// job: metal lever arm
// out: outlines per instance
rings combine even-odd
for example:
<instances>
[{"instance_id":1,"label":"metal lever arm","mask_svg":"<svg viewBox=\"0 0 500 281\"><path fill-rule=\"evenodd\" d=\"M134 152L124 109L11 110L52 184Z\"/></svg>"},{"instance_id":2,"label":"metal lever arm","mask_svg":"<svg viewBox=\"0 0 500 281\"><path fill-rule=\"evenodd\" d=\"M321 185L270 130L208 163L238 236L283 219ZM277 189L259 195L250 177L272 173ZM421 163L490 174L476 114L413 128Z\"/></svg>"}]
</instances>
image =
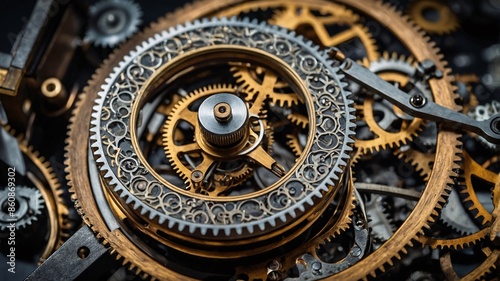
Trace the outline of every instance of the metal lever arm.
<instances>
[{"instance_id":1,"label":"metal lever arm","mask_svg":"<svg viewBox=\"0 0 500 281\"><path fill-rule=\"evenodd\" d=\"M382 79L369 70L348 58L334 57L342 62L339 68L344 72L346 76L363 86L367 88L391 102L405 112L416 117L440 123L447 127L464 130L476 133L492 143L500 144L500 114L493 116L489 119L484 121L479 121L428 100L422 93L408 94L391 84Z\"/></svg>"}]
</instances>

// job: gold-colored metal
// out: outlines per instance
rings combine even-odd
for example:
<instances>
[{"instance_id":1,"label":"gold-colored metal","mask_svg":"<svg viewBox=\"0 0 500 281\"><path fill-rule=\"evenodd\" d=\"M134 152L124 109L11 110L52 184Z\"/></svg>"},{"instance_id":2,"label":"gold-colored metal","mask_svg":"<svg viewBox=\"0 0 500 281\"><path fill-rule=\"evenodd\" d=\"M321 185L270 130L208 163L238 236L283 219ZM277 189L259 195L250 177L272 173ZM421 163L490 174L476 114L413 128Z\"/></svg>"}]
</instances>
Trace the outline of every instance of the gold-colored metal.
<instances>
[{"instance_id":1,"label":"gold-colored metal","mask_svg":"<svg viewBox=\"0 0 500 281\"><path fill-rule=\"evenodd\" d=\"M465 189L460 191L465 197L464 201L470 203L469 211L475 213L474 217L482 224L491 226L491 230L489 234L491 240L497 239L500 232L500 221L499 217L500 207L500 173L496 173L487 169L488 166L498 161L498 158L494 157L485 162L483 166L478 163L465 151L463 153L463 169L465 185ZM488 212L477 196L475 186L474 184L476 179L480 179L482 183L491 185L491 196L494 208L492 213Z\"/></svg>"},{"instance_id":2,"label":"gold-colored metal","mask_svg":"<svg viewBox=\"0 0 500 281\"><path fill-rule=\"evenodd\" d=\"M190 105L195 102L217 93L226 93L239 94L240 90L236 86L214 85L194 91L175 105L173 109L167 116L169 117L164 126L163 141L163 145L168 159L181 178L186 181L187 187L191 192L205 194L211 196L217 196L222 195L233 187L242 183L250 174L253 169L251 164L236 155L251 144L246 139L242 142L231 147L217 148L203 141L203 137L198 128L197 119L197 112L190 110ZM206 179L211 183L207 184L205 188L200 185L208 169L216 163L231 161L231 157L235 157L240 158L238 168L230 172L216 173L212 180ZM193 125L196 129L196 137L194 141L188 144L181 144L177 141L182 133L176 126L182 122L186 122ZM192 168L186 163L181 160L184 154L196 158L203 158L202 163L197 167ZM255 138L257 137L255 132L249 128L247 134L251 134ZM270 150L269 145L265 150Z\"/></svg>"},{"instance_id":3,"label":"gold-colored metal","mask_svg":"<svg viewBox=\"0 0 500 281\"><path fill-rule=\"evenodd\" d=\"M274 10L274 15L268 23L294 30L323 47L332 47L351 42L355 38L360 40L366 52L366 56L373 61L378 58L377 47L375 41L366 27L361 24L360 17L345 6L331 1L313 0L281 0L277 1L267 0L262 1L236 1L237 5L229 5L215 14L220 17L223 16L229 17L252 11L263 10ZM328 28L332 26L342 27L344 31L330 35Z\"/></svg>"},{"instance_id":4,"label":"gold-colored metal","mask_svg":"<svg viewBox=\"0 0 500 281\"><path fill-rule=\"evenodd\" d=\"M43 96L49 105L59 108L66 105L67 97L67 93L64 87L59 79L55 78L49 78L44 80L40 88Z\"/></svg>"},{"instance_id":5,"label":"gold-colored metal","mask_svg":"<svg viewBox=\"0 0 500 281\"><path fill-rule=\"evenodd\" d=\"M3 84L4 81L6 77L8 70L6 69L0 68L0 85Z\"/></svg>"},{"instance_id":6,"label":"gold-colored metal","mask_svg":"<svg viewBox=\"0 0 500 281\"><path fill-rule=\"evenodd\" d=\"M411 120L401 119L400 131L394 132L388 131L380 127L376 119L376 115L374 111L374 103L376 102L374 96L366 96L362 105L359 106L360 114L370 130L374 135L374 139L356 139L355 146L360 149L362 153L368 153L382 149L398 147L412 141L421 129L424 123L423 119L417 118L411 118ZM389 82L394 83L400 87L405 87L409 81L408 75L394 70L383 70L375 73L384 80ZM407 57L393 53L383 52L381 59L387 61L398 61L415 66L416 62L411 56ZM394 105L392 109L396 115L403 114L399 108ZM365 58L362 63L365 67L369 68L372 62Z\"/></svg>"},{"instance_id":7,"label":"gold-colored metal","mask_svg":"<svg viewBox=\"0 0 500 281\"><path fill-rule=\"evenodd\" d=\"M44 81L41 86L41 90L43 95L48 98L55 98L58 96L63 94L63 87L59 79L55 78L49 78Z\"/></svg>"},{"instance_id":8,"label":"gold-colored metal","mask_svg":"<svg viewBox=\"0 0 500 281\"><path fill-rule=\"evenodd\" d=\"M448 4L440 0L416 0L411 2L408 9L408 13L412 20L424 30L429 33L441 35L450 33L456 30L459 26L457 17L448 5Z\"/></svg>"},{"instance_id":9,"label":"gold-colored metal","mask_svg":"<svg viewBox=\"0 0 500 281\"><path fill-rule=\"evenodd\" d=\"M232 116L232 112L231 114L232 109L230 105L229 104L225 102L221 102L216 105L213 110L216 119L221 122L228 121Z\"/></svg>"}]
</instances>

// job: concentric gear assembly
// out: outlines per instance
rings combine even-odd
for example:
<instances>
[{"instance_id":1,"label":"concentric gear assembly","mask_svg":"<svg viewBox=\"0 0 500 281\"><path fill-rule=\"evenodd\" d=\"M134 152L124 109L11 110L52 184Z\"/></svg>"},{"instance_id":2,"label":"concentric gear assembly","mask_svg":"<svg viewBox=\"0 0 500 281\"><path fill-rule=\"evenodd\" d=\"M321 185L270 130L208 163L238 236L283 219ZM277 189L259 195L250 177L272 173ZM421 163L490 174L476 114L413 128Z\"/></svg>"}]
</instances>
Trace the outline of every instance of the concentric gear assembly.
<instances>
[{"instance_id":1,"label":"concentric gear assembly","mask_svg":"<svg viewBox=\"0 0 500 281\"><path fill-rule=\"evenodd\" d=\"M89 17L90 17L87 30L85 35L84 40L93 44L96 46L107 47L115 47L124 41L140 29L137 29L141 23L141 18L142 12L139 5L129 0L102 0L89 8Z\"/></svg>"},{"instance_id":2,"label":"concentric gear assembly","mask_svg":"<svg viewBox=\"0 0 500 281\"><path fill-rule=\"evenodd\" d=\"M351 278L363 278L367 270L355 272L354 267L339 271L341 264L314 263L321 255L317 253L310 256L294 251L291 257L303 256L303 262L297 264L294 258L286 258L275 265L270 259L257 268L246 265L236 265L241 257L257 257L269 251L275 251L277 246L293 244L302 231L292 228L307 223L302 219L312 214L306 204L296 208L292 205L302 201L295 196L306 196L309 189L314 197L304 197L305 202L322 198L327 201L332 200L339 210L342 227L332 233L325 227L325 234L319 237L340 237L334 234L341 230L359 240L356 260L372 274L387 261L391 261L392 257L399 257L412 237L416 237L421 228L427 225L426 220L418 220L416 216L430 218L435 213L434 208L444 201L441 197L450 181L436 174L431 174L429 180L433 185L443 187L441 192L423 192L412 212L396 233L405 233L405 238L393 235L374 252L360 260L364 255L367 236L363 230L369 225L358 219L345 220L352 216L350 204L345 204L346 193L331 193L327 188L316 194L314 186L297 189L295 185L306 179L316 178L315 172L338 170L329 164L325 170L318 161L328 161L323 156L315 157L310 148L320 145L324 154L331 145L338 148L339 140L330 139L336 134L311 133L306 130L336 128L342 123L348 131L350 124L322 118L312 107L313 103L320 108L331 108L337 102L331 99L332 94L345 88L343 82L325 83L325 78L313 70L319 71L328 64L321 64L321 58L326 56L310 45L305 45L317 55L293 57L289 51L300 52L300 39L295 38L293 34L285 35L282 30L271 28L263 24L222 20L197 22L161 33L148 40L125 57L123 62L118 63L118 58L112 58L119 65L103 83L105 77L97 77L90 85L82 102L75 112L68 147L68 164L72 187L77 199L103 192L115 204L123 206L120 210L112 209L116 217L127 216L134 224L126 229L115 224L119 229L141 233L153 238L158 243L179 251L188 252L196 259L232 257L238 270L236 275L265 279L271 276L293 276L286 272L292 268L300 268L299 273L310 274L320 266L337 267L334 271L339 277L354 274ZM226 126L224 117L217 119L218 109L210 103L209 109L203 110L203 115L196 112L196 108L204 108L209 97L203 98L203 93L209 93L218 99L226 99L221 94L237 95L245 103L250 117L254 114L255 122L263 118L274 133L273 151L263 153L264 158L259 160L251 156L245 160L245 142L238 142L239 137L245 139L245 135L240 135L239 129L225 134L238 136L225 139L211 138L220 129L209 129L200 116L213 116L212 122L217 128ZM145 125L153 110L144 110L164 99L174 101L167 96L169 91L186 97L172 105L173 110L157 120L165 124L163 134L163 145L170 163L175 163L173 168L164 168L171 173L155 182L147 182L158 178L147 164L148 155L136 158L138 150L133 147L141 146L141 130L137 124ZM132 241L117 237L103 227L103 223L94 214L99 208L92 202L78 200L77 205L84 218L105 241L112 245L127 245L113 247L114 251L145 273L161 279L179 275L164 266L161 271L152 271L150 264L157 264L157 260L146 257L143 263L131 257L130 251L141 252L139 246ZM238 182L239 186L227 185L229 189L221 188L221 192L211 193L210 182L204 175L224 171L210 168L213 163L225 162L230 156L260 167L266 177L254 167L245 182L255 182L250 189ZM89 180L77 175L82 174L73 163L77 163L76 154L86 155L88 151L93 151L97 168L101 170L102 184L93 184L92 191L79 189ZM443 79L430 81L427 91L432 91L437 87L449 93L433 100L453 108L453 89L446 71ZM198 61L202 58L207 60L213 57L218 63L206 63L211 67L218 67L217 75L228 75L230 79L211 78L211 74L204 74L205 79L215 81L205 85L195 78L198 73L206 73L190 60ZM408 45L416 61L434 57L439 69L446 70L432 48L422 39L423 45ZM265 64L258 60L260 52L252 53L251 60L238 60L246 49L238 46L251 46L248 50L255 48L283 57L281 62L268 57ZM439 162L440 173L453 173L453 161L443 159L456 159L456 150L443 151L444 147L437 146L438 152L450 155L434 160ZM183 83L154 89L169 79L171 73L184 73L190 66L195 73L185 76ZM256 9L266 7L255 1L255 8L245 6L223 10L213 10L220 15L244 14ZM291 167L266 157L284 149L288 150L295 163ZM306 141L295 142L289 147L289 133L279 135L288 125L296 132L306 132ZM92 87L100 87L101 83L107 84L99 94L90 125L83 116L88 116L92 103ZM420 38L421 34L403 21L401 25L409 27L403 32L397 29L390 29L403 38ZM345 4L370 15L370 10L384 9L392 11L376 1L372 7L361 6L350 2ZM255 246L256 239L264 235L270 243L278 234L286 238L277 245ZM202 89L219 81L231 81L242 88L229 87L218 93L215 87ZM458 144L454 135L449 132L438 132L439 143ZM282 210L268 218L270 208L258 202L286 204L276 210ZM310 89L301 91L302 80L293 79L290 74L303 68L305 72L299 75ZM331 183L335 186L347 180L344 171L340 170ZM86 150L81 131L90 131L91 150ZM224 42L240 34L251 34L250 37L232 39L234 46L224 49ZM285 182L291 171L297 171L298 181L293 180L293 187ZM273 189L279 192L267 199L249 200L254 196L263 196ZM181 42L189 42L197 49L187 49L177 58L177 53L184 48ZM233 107L230 100L220 100L217 105L223 104L224 112ZM237 245L253 245L252 251L239 249L237 253L232 249ZM329 212L327 205L316 204L316 213ZM385 251L390 255L389 259L377 261L377 253ZM171 191L164 196L162 189L169 186L168 181L175 182L178 186L171 186ZM241 205L232 203L243 199L246 208L244 213L238 211ZM247 26L244 32L231 29L233 24ZM307 116L307 120L291 118L289 113ZM221 44L218 49L223 55L205 45ZM346 231L349 220L360 224ZM294 70L282 73L283 62ZM308 222L314 228L321 218L316 218ZM276 43L260 43L254 40L277 40ZM309 100L309 94L326 93L313 99ZM100 174L96 168L89 167L91 175ZM301 166L305 159L310 159L311 166ZM310 236L310 247L314 248L317 242ZM183 31L190 32L189 40L183 38ZM276 195L287 196L293 196L275 201ZM234 149L224 148L224 155L217 151L228 145ZM310 140L313 135L318 135L318 143ZM283 181L285 189L274 189ZM172 71L162 63L168 64L172 59ZM340 165L348 158L346 149ZM216 252L210 250L215 244L220 249ZM204 35L198 35L192 32L201 32L208 29ZM426 207L419 202L434 202ZM274 34L271 38L265 34L270 30ZM160 28L164 22L160 21L154 28ZM188 242L197 245L195 249L188 246ZM111 189L101 185L110 182ZM209 212L196 210L207 207ZM204 236L203 244L196 240ZM204 205L207 199L216 200ZM228 54L232 54L233 59L227 60ZM398 250L387 252L387 247ZM343 140L348 149L349 140ZM187 188L179 188L178 184L184 187L187 180ZM278 163L283 169L277 168L274 163ZM338 71L330 70L330 76ZM274 264L266 269L266 263ZM157 75L156 69L165 76ZM420 221L419 225L408 222ZM141 176L133 178L138 171ZM182 172L181 167L190 167ZM165 60L160 54L168 55ZM320 273L319 278L328 276ZM330 238L322 241L336 241ZM133 84L127 79L135 79ZM142 121L132 121L139 117ZM182 208L183 201L188 204ZM102 70L114 67L110 65ZM223 206L216 202L225 202ZM223 245L216 241L225 241ZM349 101L341 104L349 105ZM294 133L298 136L304 133ZM156 198L166 198L160 201ZM76 153L78 147L81 152Z\"/></svg>"},{"instance_id":3,"label":"concentric gear assembly","mask_svg":"<svg viewBox=\"0 0 500 281\"><path fill-rule=\"evenodd\" d=\"M339 191L347 188L348 177L345 170L353 134L353 108L341 76L325 54L309 43L282 29L246 21L213 19L180 26L146 41L138 49L125 57L99 94L90 124L81 123L77 114L72 127L88 126L96 165L88 170L101 170L102 184L93 184L91 190L73 189L78 199L93 193L104 193L111 200L108 204L119 204L122 208L113 210L118 218L122 214L133 220L147 220L149 227L130 230L142 232L175 249L191 252L200 258L211 257L219 258L251 256L270 250L284 243L292 243L301 233L299 225L311 225L319 218L313 213L322 212L328 205L314 203L320 200L331 201ZM307 113L309 126L297 129L308 131L309 138L304 148L305 153L296 159L293 165L279 162L280 156L274 155L268 146L281 153L288 148L286 143L280 144L279 139L270 144L270 131L297 125L273 121L281 115L287 121L280 108L264 104L270 97L269 92L257 88L249 90L252 96L233 86L209 86L195 91L177 103L167 117L163 133L164 147L167 157L179 179L158 175L150 166L141 151L137 137L146 125L144 109L150 100L163 99L171 100L168 93L192 85L188 80L201 81L196 75L205 71L206 67L217 67L219 76L225 72L231 77L230 64L243 63L264 68L266 75L263 84L272 88L277 79L267 79L272 76L281 78L303 102L297 109ZM77 207L103 237L111 242L118 237L98 227L93 214L104 211L85 200L77 200ZM173 73L185 73L185 84L175 85L181 88L160 90L157 86L168 81ZM257 247L243 251L236 245L254 245L263 234L270 242L278 235L286 238L277 245L259 242ZM72 187L82 187L77 171L70 170L80 168L69 163ZM138 247L135 241L127 241L124 250L115 249L127 259L130 247ZM172 276L172 271L166 268L158 273L148 272L146 264L141 264L141 270L159 276ZM71 137L68 151L71 156L79 144ZM231 175L230 164L238 171L244 170L240 179ZM249 40L240 34L256 34L255 39ZM180 181L187 181L187 189L176 185ZM207 245L219 245L217 252L210 250ZM279 43L281 48L266 48ZM175 42L193 42L180 46ZM150 95L159 91L163 93L156 97ZM302 61L288 64L283 61ZM201 58L207 66L200 65ZM335 113L338 119L330 117ZM225 241L223 248L219 241Z\"/></svg>"}]
</instances>

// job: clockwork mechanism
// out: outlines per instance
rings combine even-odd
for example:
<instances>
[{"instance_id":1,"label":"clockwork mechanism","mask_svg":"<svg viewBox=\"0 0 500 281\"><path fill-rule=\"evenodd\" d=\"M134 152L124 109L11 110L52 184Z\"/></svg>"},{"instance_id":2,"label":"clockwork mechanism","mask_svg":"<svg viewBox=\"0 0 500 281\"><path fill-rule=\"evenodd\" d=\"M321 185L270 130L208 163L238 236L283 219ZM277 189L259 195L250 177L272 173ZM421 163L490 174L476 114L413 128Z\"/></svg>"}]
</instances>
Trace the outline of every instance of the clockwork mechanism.
<instances>
[{"instance_id":1,"label":"clockwork mechanism","mask_svg":"<svg viewBox=\"0 0 500 281\"><path fill-rule=\"evenodd\" d=\"M9 267L6 280L314 280L496 280L499 273L500 209L500 119L498 71L498 40L500 7L491 1L408 0L392 4L383 1L325 0L234 0L160 4L153 1L100 0L50 4L51 11L38 2L33 11L45 16L47 25L19 36L19 42L9 55L12 62L0 60L1 167L17 170L0 187L0 223L1 251ZM23 138L14 138L13 129L23 133ZM15 54L28 52L23 61ZM31 240L36 247L21 246Z\"/></svg>"}]
</instances>

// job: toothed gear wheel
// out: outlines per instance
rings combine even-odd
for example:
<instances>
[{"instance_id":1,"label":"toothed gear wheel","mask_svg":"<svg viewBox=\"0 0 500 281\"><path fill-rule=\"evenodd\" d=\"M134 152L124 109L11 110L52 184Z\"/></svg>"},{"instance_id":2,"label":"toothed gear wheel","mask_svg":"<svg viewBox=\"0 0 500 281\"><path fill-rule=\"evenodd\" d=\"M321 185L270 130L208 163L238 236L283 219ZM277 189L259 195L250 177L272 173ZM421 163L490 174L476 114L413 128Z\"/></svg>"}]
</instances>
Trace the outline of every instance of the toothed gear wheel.
<instances>
[{"instance_id":1,"label":"toothed gear wheel","mask_svg":"<svg viewBox=\"0 0 500 281\"><path fill-rule=\"evenodd\" d=\"M288 242L301 233L293 225L314 223L318 217L310 215L325 209L327 205L318 202L330 202L338 191L345 189L348 176L346 170L352 143L354 110L343 77L324 51L290 31L260 23L225 18L199 21L174 28L148 39L123 58L107 79L95 101L90 123L90 146L96 166L90 166L89 170L100 175L102 185L94 183L90 187L91 191L74 182L75 174L71 173L71 180L80 210L86 218L96 210L87 209L82 192L105 193L122 208L112 211L125 215L133 222L146 221L150 227L138 229L163 244L178 250L189 251L200 257L226 258L231 256L252 255L272 249L278 244L261 243L261 236L280 237L282 243ZM148 117L143 106L156 98L168 98L169 90L154 89L176 74L181 75L176 81L193 93L176 104L165 122L163 144L170 163L183 182L188 174L193 187L202 192L193 192L174 181L160 176L152 169L142 152L138 136L142 131ZM250 64L262 68L267 75L288 81L287 85L303 102L295 106L309 118L306 127L299 127L286 119L286 112L270 103L266 93L254 92L251 101L243 100L245 90L232 86L199 86L203 79L227 75L226 79L233 79L230 69L234 63ZM255 170L260 169L259 177L244 177L228 185L230 189L213 194L204 191L206 178L213 173L223 178L224 169L219 165L231 159L246 162ZM303 153L299 158L282 149L287 148L285 135L289 128L308 131ZM281 143L273 142L273 127L278 125ZM188 143L176 144L175 133L183 130L181 139ZM310 58L299 65L285 63L300 58ZM206 249L207 245L221 245L222 240L225 245L216 251ZM217 69L206 76L196 76L213 67ZM228 134L228 138L213 139L214 134ZM207 157L196 162L196 155L199 151ZM279 42L284 48L266 48ZM248 243L248 250L233 247ZM265 84L271 87L276 85L278 79ZM77 140L71 137L68 145L73 146ZM293 161L279 162L292 156ZM285 120L276 125L272 120ZM273 154L274 146L281 154ZM260 241L255 249L249 246ZM244 34L255 34L250 39ZM93 225L100 223L90 219ZM185 162L180 165L176 158ZM272 142L273 150L267 147ZM127 254L117 249L122 256Z\"/></svg>"},{"instance_id":2,"label":"toothed gear wheel","mask_svg":"<svg viewBox=\"0 0 500 281\"><path fill-rule=\"evenodd\" d=\"M14 224L16 229L19 230L28 227L38 220L39 216L41 215L45 205L41 192L36 189L23 186L17 186L14 191L11 192L6 188L0 191L0 206L8 206L9 202L14 202L14 211L8 211L8 208L2 207L0 214L0 227L1 231L5 231L8 226L12 223ZM11 197L13 201L9 201Z\"/></svg>"},{"instance_id":3,"label":"toothed gear wheel","mask_svg":"<svg viewBox=\"0 0 500 281\"><path fill-rule=\"evenodd\" d=\"M112 48L117 46L138 31L138 28L142 21L141 19L142 13L140 6L132 1L128 0L104 0L96 3L89 8L89 21L84 40L93 44L99 47L107 47Z\"/></svg>"},{"instance_id":4,"label":"toothed gear wheel","mask_svg":"<svg viewBox=\"0 0 500 281\"><path fill-rule=\"evenodd\" d=\"M168 117L168 119L164 126L163 141L166 155L174 169L187 183L187 189L198 193L220 195L228 192L231 188L242 184L253 171L253 165L251 160L239 157L233 159L216 157L200 150L196 151L192 150L188 151L184 149L186 144L193 144L197 142L195 138L186 143L183 138L179 139L180 134L185 135L189 132L180 132L183 131L191 131L195 130L196 122L191 112L198 111L192 107L197 103L200 103L210 96L219 93L228 93L236 95L244 95L239 88L235 86L225 85L215 85L204 87L194 91L175 105ZM259 124L259 120L255 120L254 124L250 124L250 129L254 134L259 135L261 130L265 133L262 136L261 144L268 153L272 148L273 137L272 136L272 130L269 129L266 121L262 121L262 128ZM216 167L209 178L205 178L203 184L197 184L193 178L193 173L198 172L197 167L193 164L196 160L209 162ZM188 128L181 125L188 123L194 126Z\"/></svg>"},{"instance_id":5,"label":"toothed gear wheel","mask_svg":"<svg viewBox=\"0 0 500 281\"><path fill-rule=\"evenodd\" d=\"M372 135L367 139L356 138L356 146L364 153L375 151L379 151L381 149L398 147L412 141L422 129L425 121L419 118L415 118L403 112L388 101L377 96L361 93L356 94L363 100L361 105L355 107L360 110L359 114L363 117L357 129L364 133L363 126L365 123ZM390 54L385 52L379 60L370 62L366 59L362 62L365 66L385 80L394 83L399 87L405 87L408 83L412 83L414 87L420 90L427 98L432 99L432 96L427 85L420 81L416 81L410 77L415 73L416 61L411 57L407 57L394 53Z\"/></svg>"},{"instance_id":6,"label":"toothed gear wheel","mask_svg":"<svg viewBox=\"0 0 500 281\"><path fill-rule=\"evenodd\" d=\"M146 42L128 56L124 60L111 76L108 82L100 93L92 118L91 138L91 146L97 148L95 155L97 163L103 163L101 169L109 179L114 191L120 194L118 197L130 204L139 208L141 215L148 214L148 218L152 220L156 218L168 228L193 235L195 233L207 234L215 237L246 233L250 235L265 229L267 224L276 225L278 216L283 224L288 220L287 216L295 217L316 200L323 197L322 192L329 191L325 182L341 176L339 165L343 165L345 160L332 162L331 156L323 155L319 163L313 151L317 149L333 150L331 155L337 155L342 159L348 159L350 123L350 108L340 109L336 104L336 99L345 99L342 104L349 104L347 93L341 89L342 82L335 69L329 70L332 74L326 76L327 60L325 54L318 51L309 43L304 43L299 39L281 29L252 23L229 20L213 20L177 28L176 32L162 34ZM275 206L269 205L258 216L241 213L238 222L227 224L227 220L212 220L207 216L198 217L197 212L206 212L219 204L200 196L201 204L195 208L182 205L188 200L180 189L154 177L154 172L147 171L147 165L136 155L141 153L134 149L132 142L134 129L133 118L125 118L120 112L132 112L137 103L137 92L143 90L144 78L154 76L157 69L174 57L175 52L166 57L154 56L151 50L172 41L186 37L192 38L189 32L198 32L201 39L205 36L221 41L196 41L197 48L218 43L230 44L232 35L237 36L240 29L267 34L272 31L275 40L287 42L290 46L301 49L305 54L316 58L314 68L309 69L307 65L295 66L294 70L300 73L304 80L309 81L320 75L334 85L338 85L335 95L324 95L318 90L331 85L324 82L309 83L311 94L318 93L316 98L319 102L315 114L321 116L316 118L319 128L310 134L319 139L325 138L323 143L328 144L337 130L346 130L346 137L337 136L332 147L315 144L310 145L307 151L308 158L302 160L303 164L295 168L295 172L285 174L279 166L274 163L260 146L245 148L239 155L246 155L256 162L262 161L274 173L287 179L277 189L252 200L272 202L274 196L280 196L291 183L301 185L306 172L311 184L311 192L301 193L300 197L292 196ZM217 217L226 217L248 203L246 199L231 201L231 210L224 211L228 206L217 208ZM325 127L324 122L333 122L331 118L319 114L323 110L339 110L342 122L336 121ZM174 196L172 200L178 201L175 210L156 200L165 196ZM272 49L271 54L285 59L294 55L286 51ZM316 165L324 166L331 172L326 173L311 169ZM129 84L133 85L128 93L122 96L120 89ZM197 169L204 173L208 171L209 165L205 162ZM232 33L217 37L224 29L235 29ZM239 44L258 46L263 45L258 42L245 42ZM193 46L180 46L185 52L192 51ZM102 114L112 111L115 105L121 110L113 114ZM133 73L124 80L121 72ZM254 112L252 106L249 110L251 114L259 113L260 109ZM100 140L109 139L107 147ZM228 156L229 151L224 151L220 157ZM153 201L146 199L152 196L151 192L155 193ZM126 149L130 152L123 154L117 152ZM325 128L332 131L326 135ZM312 123L309 127L316 128ZM200 150L198 145L194 150Z\"/></svg>"},{"instance_id":7,"label":"toothed gear wheel","mask_svg":"<svg viewBox=\"0 0 500 281\"><path fill-rule=\"evenodd\" d=\"M378 195L372 195L372 198L367 202L365 204L366 211L369 218L368 224L371 230L371 236L377 240L384 242L388 240L392 236L396 230L396 227L389 216L383 205L383 200L382 196Z\"/></svg>"}]
</instances>

